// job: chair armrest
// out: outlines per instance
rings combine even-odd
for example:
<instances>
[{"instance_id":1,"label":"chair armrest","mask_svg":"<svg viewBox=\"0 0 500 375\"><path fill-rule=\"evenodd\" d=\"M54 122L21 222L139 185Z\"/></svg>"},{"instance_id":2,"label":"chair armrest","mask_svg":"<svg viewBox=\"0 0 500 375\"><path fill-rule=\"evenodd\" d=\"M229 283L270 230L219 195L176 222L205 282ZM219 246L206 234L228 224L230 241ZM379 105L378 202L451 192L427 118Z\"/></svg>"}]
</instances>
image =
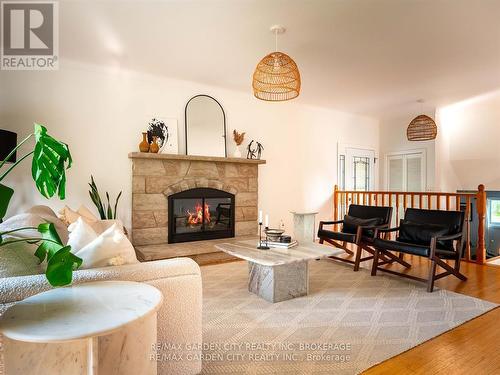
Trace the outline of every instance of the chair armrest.
<instances>
[{"instance_id":1,"label":"chair armrest","mask_svg":"<svg viewBox=\"0 0 500 375\"><path fill-rule=\"evenodd\" d=\"M382 233L389 233L398 231L400 228L401 227L387 228L388 224L386 224L381 227L383 228L375 228L374 238L379 238L379 235Z\"/></svg>"},{"instance_id":2,"label":"chair armrest","mask_svg":"<svg viewBox=\"0 0 500 375\"><path fill-rule=\"evenodd\" d=\"M397 231L401 228L399 227L393 227L395 228L390 228L380 229L377 231L385 233Z\"/></svg>"},{"instance_id":3,"label":"chair armrest","mask_svg":"<svg viewBox=\"0 0 500 375\"><path fill-rule=\"evenodd\" d=\"M381 225L363 226L357 226L363 229L372 230L378 229L380 231L384 231L386 230L388 225L386 224L381 224ZM398 227L397 229L399 229Z\"/></svg>"},{"instance_id":4,"label":"chair armrest","mask_svg":"<svg viewBox=\"0 0 500 375\"><path fill-rule=\"evenodd\" d=\"M319 224L319 229L323 229L323 225L329 225L340 224L344 222L344 220L339 220L335 221L320 221Z\"/></svg>"},{"instance_id":5,"label":"chair armrest","mask_svg":"<svg viewBox=\"0 0 500 375\"><path fill-rule=\"evenodd\" d=\"M456 234L448 235L444 236L436 237L436 240L439 241L456 240L460 239L463 235L462 233L458 233Z\"/></svg>"},{"instance_id":6,"label":"chair armrest","mask_svg":"<svg viewBox=\"0 0 500 375\"><path fill-rule=\"evenodd\" d=\"M373 230L373 236L369 238L376 238L379 230L380 231L381 231L387 228L388 225L386 224L382 224L380 225L362 226L358 226L357 234L359 238L363 233L361 232L364 230Z\"/></svg>"}]
</instances>

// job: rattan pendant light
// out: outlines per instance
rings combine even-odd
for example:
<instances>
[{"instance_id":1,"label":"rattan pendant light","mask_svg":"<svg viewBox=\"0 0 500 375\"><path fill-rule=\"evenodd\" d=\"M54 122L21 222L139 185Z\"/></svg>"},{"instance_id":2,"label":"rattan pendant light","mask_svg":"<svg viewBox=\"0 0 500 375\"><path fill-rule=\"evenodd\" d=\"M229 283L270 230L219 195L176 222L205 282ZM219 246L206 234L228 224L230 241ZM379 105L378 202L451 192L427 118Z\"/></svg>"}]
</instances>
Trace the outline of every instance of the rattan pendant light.
<instances>
[{"instance_id":1,"label":"rattan pendant light","mask_svg":"<svg viewBox=\"0 0 500 375\"><path fill-rule=\"evenodd\" d=\"M299 71L297 65L291 57L284 53L278 51L277 44L277 35L284 33L286 29L282 26L276 25L271 27L271 32L275 33L275 40L276 46L275 51L267 55L258 63L253 76L253 81L252 85L255 98L267 101L284 101L294 99L300 94L301 80Z\"/></svg>"},{"instance_id":2,"label":"rattan pendant light","mask_svg":"<svg viewBox=\"0 0 500 375\"><path fill-rule=\"evenodd\" d=\"M423 141L434 140L437 135L437 126L434 120L430 117L424 114L421 114L413 119L410 123L407 129L407 139L410 141ZM418 101L422 106L423 100L418 100Z\"/></svg>"}]
</instances>

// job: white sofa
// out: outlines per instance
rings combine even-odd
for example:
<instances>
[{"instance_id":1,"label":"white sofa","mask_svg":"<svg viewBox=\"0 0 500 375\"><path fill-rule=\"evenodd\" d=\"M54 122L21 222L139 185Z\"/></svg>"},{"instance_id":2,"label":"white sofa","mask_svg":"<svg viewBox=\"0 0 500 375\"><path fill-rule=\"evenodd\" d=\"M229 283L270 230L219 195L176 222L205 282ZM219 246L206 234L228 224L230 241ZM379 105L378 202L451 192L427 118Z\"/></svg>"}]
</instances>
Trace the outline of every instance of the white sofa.
<instances>
[{"instance_id":1,"label":"white sofa","mask_svg":"<svg viewBox=\"0 0 500 375\"><path fill-rule=\"evenodd\" d=\"M149 284L157 288L163 293L164 299L163 304L158 313L158 342L162 348L159 352L158 375L176 374L196 374L201 372L201 351L192 347L201 348L202 342L202 284L199 266L192 260L188 258L176 258L168 260L75 271L73 275L73 284L102 280L124 280L142 282ZM51 289L44 274L36 275L8 277L0 279L0 315L4 312L6 308L18 301L41 292ZM167 360L166 356L173 353L181 354L184 360ZM168 344L182 347L181 351L169 350ZM2 370L1 361L0 366L0 375Z\"/></svg>"}]
</instances>

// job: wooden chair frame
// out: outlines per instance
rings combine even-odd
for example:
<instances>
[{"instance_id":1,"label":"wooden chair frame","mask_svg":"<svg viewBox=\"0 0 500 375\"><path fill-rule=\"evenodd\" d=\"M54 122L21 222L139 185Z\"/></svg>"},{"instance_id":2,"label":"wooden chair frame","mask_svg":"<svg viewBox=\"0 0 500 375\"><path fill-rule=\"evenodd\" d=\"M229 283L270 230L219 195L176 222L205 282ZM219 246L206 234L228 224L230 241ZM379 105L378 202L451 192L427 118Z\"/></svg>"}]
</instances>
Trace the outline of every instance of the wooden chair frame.
<instances>
[{"instance_id":1,"label":"wooden chair frame","mask_svg":"<svg viewBox=\"0 0 500 375\"><path fill-rule=\"evenodd\" d=\"M461 233L438 237L432 237L430 244L430 252L428 258L431 263L427 279L414 276L402 273L392 270L379 267L387 263L378 261L382 256L397 257L391 251L374 246L374 257L371 274L372 276L376 276L378 270L381 271L414 280L427 283L427 292L433 292L434 285L434 281L449 275L453 275L463 281L467 281L467 277L460 272L460 266L463 232ZM456 255L453 259L455 263L453 267L447 264L436 252L437 242L440 241L448 241L451 240L456 240L457 244L455 248ZM394 227L396 228L382 229L376 229L374 237L377 238L382 233L388 235L389 233L399 231L400 227ZM446 271L437 274L435 273L438 265Z\"/></svg>"},{"instance_id":2,"label":"wooden chair frame","mask_svg":"<svg viewBox=\"0 0 500 375\"><path fill-rule=\"evenodd\" d=\"M383 230L388 228L390 224L386 224L378 226L357 226L356 241L354 244L356 248L355 260L353 260L337 256L330 256L329 258L349 263L354 265L354 271L359 271L360 263L362 262L374 259L375 251L369 243L362 241L362 234L363 230L374 230L376 235L377 230ZM386 255L385 253L378 256L382 260L380 265L394 263L392 262L397 262L408 268L412 266L403 260L402 254L398 258L392 254ZM347 247L345 240L341 243L331 239L325 238L320 238L318 243L322 244L326 241L328 243L336 247L344 250L348 255L354 255L354 252ZM343 224L344 220L339 220L337 221L321 221L319 225L319 230L322 230L324 225L328 225ZM372 255L365 257L361 257L363 249Z\"/></svg>"}]
</instances>

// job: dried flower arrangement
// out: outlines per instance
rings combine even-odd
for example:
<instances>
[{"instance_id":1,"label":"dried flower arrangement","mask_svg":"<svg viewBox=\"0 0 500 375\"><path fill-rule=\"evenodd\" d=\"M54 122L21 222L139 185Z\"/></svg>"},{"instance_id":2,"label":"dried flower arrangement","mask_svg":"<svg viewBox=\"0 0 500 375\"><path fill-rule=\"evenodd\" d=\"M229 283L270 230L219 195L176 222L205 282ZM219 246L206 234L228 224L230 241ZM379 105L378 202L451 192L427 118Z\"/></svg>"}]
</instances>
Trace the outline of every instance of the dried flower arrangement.
<instances>
[{"instance_id":1,"label":"dried flower arrangement","mask_svg":"<svg viewBox=\"0 0 500 375\"><path fill-rule=\"evenodd\" d=\"M246 134L245 132L241 133L238 133L237 130L233 130L233 138L237 146L239 146L243 143L245 134Z\"/></svg>"}]
</instances>

